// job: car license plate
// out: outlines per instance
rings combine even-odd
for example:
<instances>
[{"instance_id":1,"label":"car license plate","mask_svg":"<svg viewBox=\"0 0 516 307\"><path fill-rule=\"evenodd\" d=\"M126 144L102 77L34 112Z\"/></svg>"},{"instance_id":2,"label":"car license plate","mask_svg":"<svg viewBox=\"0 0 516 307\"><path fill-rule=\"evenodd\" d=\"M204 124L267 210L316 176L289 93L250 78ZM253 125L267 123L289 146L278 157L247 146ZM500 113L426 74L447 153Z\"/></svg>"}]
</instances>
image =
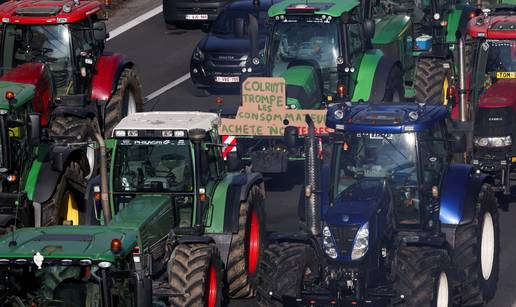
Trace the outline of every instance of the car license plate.
<instances>
[{"instance_id":1,"label":"car license plate","mask_svg":"<svg viewBox=\"0 0 516 307\"><path fill-rule=\"evenodd\" d=\"M239 82L239 78L238 76L230 77L219 76L215 76L215 82L226 83L235 83Z\"/></svg>"},{"instance_id":2,"label":"car license plate","mask_svg":"<svg viewBox=\"0 0 516 307\"><path fill-rule=\"evenodd\" d=\"M497 72L496 77L499 79L515 79L516 77L516 72Z\"/></svg>"},{"instance_id":3,"label":"car license plate","mask_svg":"<svg viewBox=\"0 0 516 307\"><path fill-rule=\"evenodd\" d=\"M206 14L189 14L185 16L186 21L187 20L208 20L208 15Z\"/></svg>"}]
</instances>

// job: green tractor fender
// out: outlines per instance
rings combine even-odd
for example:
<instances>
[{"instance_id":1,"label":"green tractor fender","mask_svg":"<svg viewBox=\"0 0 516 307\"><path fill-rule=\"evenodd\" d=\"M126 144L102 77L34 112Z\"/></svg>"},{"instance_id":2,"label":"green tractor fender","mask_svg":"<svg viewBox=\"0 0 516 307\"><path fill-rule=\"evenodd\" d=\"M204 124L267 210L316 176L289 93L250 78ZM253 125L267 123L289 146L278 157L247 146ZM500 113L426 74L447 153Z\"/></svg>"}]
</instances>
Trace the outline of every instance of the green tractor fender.
<instances>
[{"instance_id":1,"label":"green tractor fender","mask_svg":"<svg viewBox=\"0 0 516 307\"><path fill-rule=\"evenodd\" d=\"M32 200L34 208L34 220L36 228L41 226L41 204L50 200L66 169L71 161L80 161L81 158L85 158L83 149L76 147L54 146L43 155L34 160L28 175L24 189L24 191L27 195L28 199Z\"/></svg>"},{"instance_id":2,"label":"green tractor fender","mask_svg":"<svg viewBox=\"0 0 516 307\"><path fill-rule=\"evenodd\" d=\"M358 71L352 99L353 102L366 101L371 101L378 102L382 100L386 91L390 73L393 68L397 66L400 67L401 63L393 58L385 56L379 49L373 49L366 52L362 58Z\"/></svg>"},{"instance_id":3,"label":"green tractor fender","mask_svg":"<svg viewBox=\"0 0 516 307\"><path fill-rule=\"evenodd\" d=\"M469 15L472 13L481 14L481 10L474 6L469 5L462 8L456 8L450 11L447 16L447 20L448 24L446 28L446 43L455 43L457 39L457 31L463 35L467 33L467 26L469 19Z\"/></svg>"}]
</instances>

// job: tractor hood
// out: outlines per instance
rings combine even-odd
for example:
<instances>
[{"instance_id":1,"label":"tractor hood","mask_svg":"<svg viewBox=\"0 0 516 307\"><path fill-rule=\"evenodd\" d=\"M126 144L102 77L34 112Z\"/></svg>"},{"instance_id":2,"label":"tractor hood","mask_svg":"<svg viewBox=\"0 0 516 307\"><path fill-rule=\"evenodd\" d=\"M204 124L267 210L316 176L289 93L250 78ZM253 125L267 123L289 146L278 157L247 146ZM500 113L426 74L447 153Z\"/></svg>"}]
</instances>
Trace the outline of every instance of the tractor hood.
<instances>
[{"instance_id":1,"label":"tractor hood","mask_svg":"<svg viewBox=\"0 0 516 307\"><path fill-rule=\"evenodd\" d=\"M483 94L479 100L478 107L481 108L496 108L511 107L516 110L516 95L514 95L514 89L516 86L516 79L500 79L494 84Z\"/></svg>"},{"instance_id":2,"label":"tractor hood","mask_svg":"<svg viewBox=\"0 0 516 307\"><path fill-rule=\"evenodd\" d=\"M6 97L6 92L10 91L14 93L15 97L16 98L12 101L13 105L11 105L15 108L19 107L33 100L35 89L34 85L29 84L25 84L21 83L4 81L0 81L0 109L9 110L10 108L9 102Z\"/></svg>"},{"instance_id":3,"label":"tractor hood","mask_svg":"<svg viewBox=\"0 0 516 307\"><path fill-rule=\"evenodd\" d=\"M38 252L47 259L68 259L72 260L83 259L89 259L93 261L115 261L115 257L110 250L110 244L113 239L120 239L122 243L123 251L131 251L136 243L137 233L131 230L105 226L51 226L53 227L31 228L23 228L15 231L13 236L10 234L3 236L0 240L0 259L27 259L31 262L34 255ZM10 247L8 243L14 238L16 242L16 246Z\"/></svg>"},{"instance_id":4,"label":"tractor hood","mask_svg":"<svg viewBox=\"0 0 516 307\"><path fill-rule=\"evenodd\" d=\"M330 225L355 224L363 224L369 221L374 214L384 198L389 197L384 181L380 179L376 180L368 179L363 179L349 187L336 198L333 203L333 206L327 209L324 220Z\"/></svg>"}]
</instances>

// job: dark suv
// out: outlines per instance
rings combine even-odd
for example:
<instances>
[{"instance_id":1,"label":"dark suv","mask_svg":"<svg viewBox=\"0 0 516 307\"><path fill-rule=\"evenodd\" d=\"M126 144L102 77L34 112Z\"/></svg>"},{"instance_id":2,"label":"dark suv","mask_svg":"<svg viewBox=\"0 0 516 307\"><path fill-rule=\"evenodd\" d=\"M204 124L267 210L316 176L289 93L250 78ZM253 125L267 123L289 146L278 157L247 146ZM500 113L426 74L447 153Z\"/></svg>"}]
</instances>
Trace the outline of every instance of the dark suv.
<instances>
[{"instance_id":1,"label":"dark suv","mask_svg":"<svg viewBox=\"0 0 516 307\"><path fill-rule=\"evenodd\" d=\"M270 0L237 0L227 4L213 24L207 35L198 43L192 54L190 69L191 79L197 88L211 92L235 93L239 91L243 73L247 76L261 76L265 71L263 50L269 32L269 28L266 22L268 9L274 2ZM257 57L250 58L251 46L248 33L249 19L251 13L258 21L259 35L257 47L260 51ZM254 65L246 65L250 61ZM251 70L243 70L251 66ZM204 26L205 31L209 29Z\"/></svg>"}]
</instances>

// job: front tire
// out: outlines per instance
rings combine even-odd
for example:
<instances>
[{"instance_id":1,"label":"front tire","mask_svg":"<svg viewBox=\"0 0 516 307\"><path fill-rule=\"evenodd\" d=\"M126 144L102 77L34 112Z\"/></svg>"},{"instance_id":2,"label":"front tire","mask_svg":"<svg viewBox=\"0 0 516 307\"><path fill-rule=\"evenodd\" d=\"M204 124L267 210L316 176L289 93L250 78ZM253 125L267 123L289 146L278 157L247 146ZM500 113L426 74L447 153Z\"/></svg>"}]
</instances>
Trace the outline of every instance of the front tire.
<instances>
[{"instance_id":1,"label":"front tire","mask_svg":"<svg viewBox=\"0 0 516 307\"><path fill-rule=\"evenodd\" d=\"M257 292L257 297L258 305L264 307L274 307L289 306L287 302L291 299L300 297L303 284L307 272L312 265L314 260L314 251L309 245L300 243L281 243L277 244L271 244L265 251L264 258L259 267L259 288Z\"/></svg>"},{"instance_id":2,"label":"front tire","mask_svg":"<svg viewBox=\"0 0 516 307\"><path fill-rule=\"evenodd\" d=\"M211 245L198 243L196 244L181 244L176 247L173 253L173 258L170 259L168 265L168 280L172 290L175 293L181 293L185 295L169 298L170 306L179 307L191 306L216 307L220 307L222 303L222 263L217 249Z\"/></svg>"},{"instance_id":3,"label":"front tire","mask_svg":"<svg viewBox=\"0 0 516 307\"><path fill-rule=\"evenodd\" d=\"M403 77L401 69L397 66L394 66L391 70L388 78L384 96L381 102L394 103L398 103L404 100L404 96Z\"/></svg>"},{"instance_id":4,"label":"front tire","mask_svg":"<svg viewBox=\"0 0 516 307\"><path fill-rule=\"evenodd\" d=\"M141 87L141 83L137 74L136 69L132 68L125 68L122 73L118 81L116 90L106 107L105 117L104 121L105 125L104 137L111 137L112 129L127 115L143 111L143 99Z\"/></svg>"},{"instance_id":5,"label":"front tire","mask_svg":"<svg viewBox=\"0 0 516 307\"><path fill-rule=\"evenodd\" d=\"M450 259L445 250L428 247L400 247L396 252L395 261L393 266L394 286L397 294L403 297L403 301L401 305L409 307L415 306L422 307L445 307L452 306L452 287Z\"/></svg>"},{"instance_id":6,"label":"front tire","mask_svg":"<svg viewBox=\"0 0 516 307\"><path fill-rule=\"evenodd\" d=\"M233 298L240 298L254 296L256 288L256 278L258 266L263 256L263 252L266 246L265 216L263 190L258 186L253 186L249 192L247 200L240 204L239 223L239 231L232 236L227 265L227 275L229 296Z\"/></svg>"},{"instance_id":7,"label":"front tire","mask_svg":"<svg viewBox=\"0 0 516 307\"><path fill-rule=\"evenodd\" d=\"M456 298L456 304L463 306L472 306L484 304L494 297L496 291L499 272L499 244L500 246L498 205L496 197L490 185L484 184L481 188L476 206L476 212L473 221L468 224L461 225L457 228L455 236L455 247L452 252L452 260L459 272L459 276L464 276L460 281L458 294Z\"/></svg>"}]
</instances>

